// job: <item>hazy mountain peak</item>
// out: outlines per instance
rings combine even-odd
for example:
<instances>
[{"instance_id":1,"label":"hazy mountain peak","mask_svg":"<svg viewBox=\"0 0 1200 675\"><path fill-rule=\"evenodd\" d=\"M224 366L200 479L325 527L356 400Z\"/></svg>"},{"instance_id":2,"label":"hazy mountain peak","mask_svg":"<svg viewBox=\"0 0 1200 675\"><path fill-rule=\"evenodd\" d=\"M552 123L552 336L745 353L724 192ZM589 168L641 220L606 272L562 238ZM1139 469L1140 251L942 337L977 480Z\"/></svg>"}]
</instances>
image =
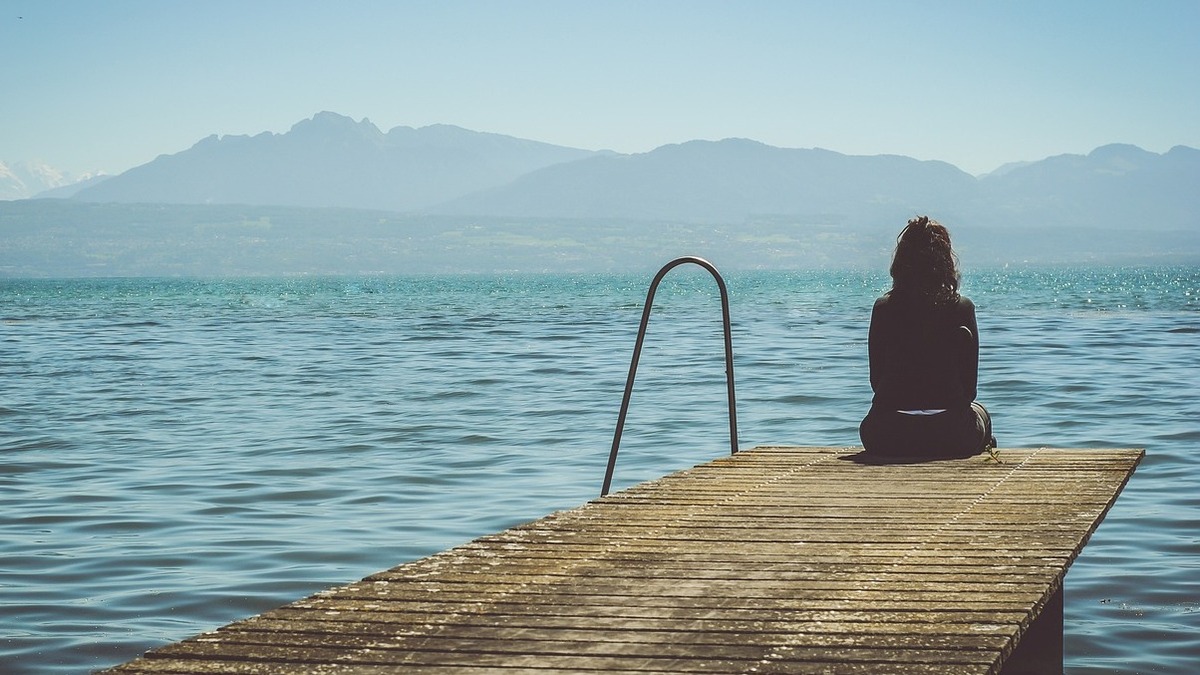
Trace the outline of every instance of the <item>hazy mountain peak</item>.
<instances>
[{"instance_id":1,"label":"hazy mountain peak","mask_svg":"<svg viewBox=\"0 0 1200 675\"><path fill-rule=\"evenodd\" d=\"M102 173L89 174L75 182L44 190L31 196L35 199L64 199L73 197L81 191L87 188L100 183L112 177Z\"/></svg>"},{"instance_id":2,"label":"hazy mountain peak","mask_svg":"<svg viewBox=\"0 0 1200 675\"><path fill-rule=\"evenodd\" d=\"M726 139L714 140L696 139L678 143L666 144L658 147L645 154L650 155L664 155L724 152L751 151L769 149L779 149L754 140L743 138L724 138Z\"/></svg>"},{"instance_id":3,"label":"hazy mountain peak","mask_svg":"<svg viewBox=\"0 0 1200 675\"><path fill-rule=\"evenodd\" d=\"M492 137L506 138L495 134L490 134L470 130L453 125L443 124L434 124L422 127L400 126L394 127L386 133L387 142L394 145L426 145L444 143L459 144Z\"/></svg>"},{"instance_id":4,"label":"hazy mountain peak","mask_svg":"<svg viewBox=\"0 0 1200 675\"><path fill-rule=\"evenodd\" d=\"M1094 149L1087 157L1090 162L1098 164L1097 170L1109 172L1124 172L1136 170L1160 158L1160 155L1129 144L1110 144Z\"/></svg>"},{"instance_id":5,"label":"hazy mountain peak","mask_svg":"<svg viewBox=\"0 0 1200 675\"><path fill-rule=\"evenodd\" d=\"M325 128L339 128L343 129L360 127L378 129L369 119L364 117L360 122L356 122L353 118L329 111L322 111L307 119L301 120L293 125L291 129L296 130L310 127Z\"/></svg>"},{"instance_id":6,"label":"hazy mountain peak","mask_svg":"<svg viewBox=\"0 0 1200 675\"><path fill-rule=\"evenodd\" d=\"M494 135L498 136L501 134L490 134L466 129L456 125L438 123L421 127L415 130L422 133L432 135L465 136L481 136Z\"/></svg>"},{"instance_id":7,"label":"hazy mountain peak","mask_svg":"<svg viewBox=\"0 0 1200 675\"><path fill-rule=\"evenodd\" d=\"M316 136L358 138L374 141L381 141L385 135L366 117L356 123L352 118L328 111L315 114L312 118L295 123L285 136L300 137L312 137Z\"/></svg>"},{"instance_id":8,"label":"hazy mountain peak","mask_svg":"<svg viewBox=\"0 0 1200 675\"><path fill-rule=\"evenodd\" d=\"M1007 163L991 171L977 176L979 179L1002 176L1010 172L1034 163L1030 161L1016 161Z\"/></svg>"},{"instance_id":9,"label":"hazy mountain peak","mask_svg":"<svg viewBox=\"0 0 1200 675\"><path fill-rule=\"evenodd\" d=\"M1130 144L1113 143L1098 147L1089 153L1088 157L1101 160L1114 159L1144 159L1157 156L1157 154L1145 150L1137 146Z\"/></svg>"},{"instance_id":10,"label":"hazy mountain peak","mask_svg":"<svg viewBox=\"0 0 1200 675\"><path fill-rule=\"evenodd\" d=\"M83 180L91 179L95 174L90 173L76 176L61 171L42 162L30 161L19 161L8 164L0 161L0 199L7 200L28 198L45 191L71 185Z\"/></svg>"}]
</instances>

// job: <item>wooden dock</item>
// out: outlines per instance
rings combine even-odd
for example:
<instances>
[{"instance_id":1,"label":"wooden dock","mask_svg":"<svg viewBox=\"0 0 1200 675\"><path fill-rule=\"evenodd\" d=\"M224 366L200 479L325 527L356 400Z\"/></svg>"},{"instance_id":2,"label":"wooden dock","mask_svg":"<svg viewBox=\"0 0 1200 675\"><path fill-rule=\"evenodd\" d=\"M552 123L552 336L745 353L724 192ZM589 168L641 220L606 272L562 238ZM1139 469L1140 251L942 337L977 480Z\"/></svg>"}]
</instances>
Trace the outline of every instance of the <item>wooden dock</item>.
<instances>
[{"instance_id":1,"label":"wooden dock","mask_svg":"<svg viewBox=\"0 0 1200 675\"><path fill-rule=\"evenodd\" d=\"M550 673L916 673L1062 673L1062 590L1064 575L1121 491L1144 454L1142 450L1001 449L998 462L987 456L916 463L873 464L863 461L857 448L761 447L714 461L366 578L149 653L109 673Z\"/></svg>"}]
</instances>

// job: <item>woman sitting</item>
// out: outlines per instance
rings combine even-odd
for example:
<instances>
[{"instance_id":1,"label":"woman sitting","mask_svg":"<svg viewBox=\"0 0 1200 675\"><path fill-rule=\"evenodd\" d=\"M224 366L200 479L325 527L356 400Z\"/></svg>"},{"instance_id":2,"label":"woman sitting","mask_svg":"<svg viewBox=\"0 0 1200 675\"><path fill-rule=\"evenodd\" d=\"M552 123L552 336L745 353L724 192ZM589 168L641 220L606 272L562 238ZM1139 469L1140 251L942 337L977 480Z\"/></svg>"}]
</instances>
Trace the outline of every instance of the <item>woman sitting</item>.
<instances>
[{"instance_id":1,"label":"woman sitting","mask_svg":"<svg viewBox=\"0 0 1200 675\"><path fill-rule=\"evenodd\" d=\"M974 304L958 292L960 278L948 231L940 224L924 216L910 220L899 236L891 267L892 289L874 302L868 340L870 380L874 394L871 409L860 425L860 437L867 453L874 455L936 457L958 457L976 454L995 445L988 411L976 401L979 346Z\"/></svg>"}]
</instances>

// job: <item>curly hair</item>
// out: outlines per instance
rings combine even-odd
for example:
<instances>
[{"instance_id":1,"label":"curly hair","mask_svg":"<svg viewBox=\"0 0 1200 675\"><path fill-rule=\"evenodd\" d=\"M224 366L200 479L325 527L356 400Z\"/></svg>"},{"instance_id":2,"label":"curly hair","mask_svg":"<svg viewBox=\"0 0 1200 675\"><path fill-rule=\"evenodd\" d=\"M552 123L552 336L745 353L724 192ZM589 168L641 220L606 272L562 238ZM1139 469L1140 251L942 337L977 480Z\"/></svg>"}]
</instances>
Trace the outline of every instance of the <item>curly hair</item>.
<instances>
[{"instance_id":1,"label":"curly hair","mask_svg":"<svg viewBox=\"0 0 1200 675\"><path fill-rule=\"evenodd\" d=\"M897 244L890 269L893 282L892 290L894 294L926 298L936 303L957 301L960 282L957 257L952 249L949 232L944 226L926 216L920 216L909 220L906 226L897 237Z\"/></svg>"}]
</instances>

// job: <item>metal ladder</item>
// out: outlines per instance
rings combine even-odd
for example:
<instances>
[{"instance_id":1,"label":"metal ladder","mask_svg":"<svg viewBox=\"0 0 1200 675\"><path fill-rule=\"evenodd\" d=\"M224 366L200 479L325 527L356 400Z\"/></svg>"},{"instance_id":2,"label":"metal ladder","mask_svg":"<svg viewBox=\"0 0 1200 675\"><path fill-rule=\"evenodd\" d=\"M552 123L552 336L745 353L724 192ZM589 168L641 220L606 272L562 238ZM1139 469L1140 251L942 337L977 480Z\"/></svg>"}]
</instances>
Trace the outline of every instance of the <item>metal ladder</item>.
<instances>
[{"instance_id":1,"label":"metal ladder","mask_svg":"<svg viewBox=\"0 0 1200 675\"><path fill-rule=\"evenodd\" d=\"M668 272L680 265L690 263L701 266L712 274L719 288L722 306L726 373L728 400L731 455L738 452L733 356L730 315L727 286L715 266L705 259L693 256L684 256L675 259L664 265L654 278L649 288L633 353L603 485L600 496L607 495L610 488L623 429L631 397L638 364L657 287Z\"/></svg>"}]
</instances>

